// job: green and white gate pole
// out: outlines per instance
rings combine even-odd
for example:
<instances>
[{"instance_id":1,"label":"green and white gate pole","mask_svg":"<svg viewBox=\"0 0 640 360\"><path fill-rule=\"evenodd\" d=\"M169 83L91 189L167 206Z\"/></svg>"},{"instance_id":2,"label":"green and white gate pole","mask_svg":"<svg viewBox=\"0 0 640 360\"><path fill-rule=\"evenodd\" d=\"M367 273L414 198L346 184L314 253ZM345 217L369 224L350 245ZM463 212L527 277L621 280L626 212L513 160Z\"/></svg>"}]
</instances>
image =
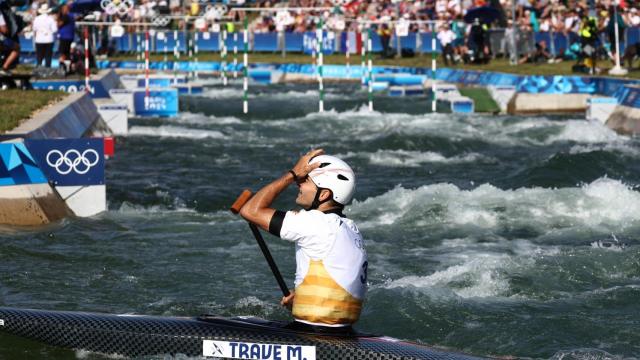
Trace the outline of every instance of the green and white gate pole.
<instances>
[{"instance_id":1,"label":"green and white gate pole","mask_svg":"<svg viewBox=\"0 0 640 360\"><path fill-rule=\"evenodd\" d=\"M164 52L163 61L163 70L167 71L168 65L167 53L168 51L167 44L167 40L168 34L165 32L163 32L164 37L163 42L163 54Z\"/></svg>"},{"instance_id":2,"label":"green and white gate pole","mask_svg":"<svg viewBox=\"0 0 640 360\"><path fill-rule=\"evenodd\" d=\"M178 35L178 30L174 30L174 60L173 66L174 84L177 84L177 68L180 58L180 51L179 49L180 43Z\"/></svg>"},{"instance_id":3,"label":"green and white gate pole","mask_svg":"<svg viewBox=\"0 0 640 360\"><path fill-rule=\"evenodd\" d=\"M237 68L238 62L237 53L238 48L237 44L238 38L237 29L234 28L233 37L233 43L234 41L233 50L233 75L234 79L236 79L238 74Z\"/></svg>"},{"instance_id":4,"label":"green and white gate pole","mask_svg":"<svg viewBox=\"0 0 640 360\"><path fill-rule=\"evenodd\" d=\"M243 45L244 45L243 64L243 113L246 114L248 113L248 39L248 19L245 15L243 26Z\"/></svg>"},{"instance_id":5,"label":"green and white gate pole","mask_svg":"<svg viewBox=\"0 0 640 360\"><path fill-rule=\"evenodd\" d=\"M227 62L227 45L226 47L227 33L226 24L223 24L222 37L222 43L221 58L222 56L221 65L221 76L223 81L223 85L227 87L227 76L226 72Z\"/></svg>"}]
</instances>

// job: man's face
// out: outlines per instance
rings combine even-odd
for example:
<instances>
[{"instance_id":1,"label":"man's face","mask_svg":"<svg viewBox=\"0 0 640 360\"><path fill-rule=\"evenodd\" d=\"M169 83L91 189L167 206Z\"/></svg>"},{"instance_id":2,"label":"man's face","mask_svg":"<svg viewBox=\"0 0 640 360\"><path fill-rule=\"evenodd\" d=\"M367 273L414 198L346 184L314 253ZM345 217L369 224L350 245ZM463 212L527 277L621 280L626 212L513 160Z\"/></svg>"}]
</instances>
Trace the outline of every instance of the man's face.
<instances>
[{"instance_id":1,"label":"man's face","mask_svg":"<svg viewBox=\"0 0 640 360\"><path fill-rule=\"evenodd\" d=\"M312 203L314 199L315 195L317 191L317 187L314 183L308 175L304 180L299 181L297 184L299 188L299 192L295 203L305 208L309 207Z\"/></svg>"}]
</instances>

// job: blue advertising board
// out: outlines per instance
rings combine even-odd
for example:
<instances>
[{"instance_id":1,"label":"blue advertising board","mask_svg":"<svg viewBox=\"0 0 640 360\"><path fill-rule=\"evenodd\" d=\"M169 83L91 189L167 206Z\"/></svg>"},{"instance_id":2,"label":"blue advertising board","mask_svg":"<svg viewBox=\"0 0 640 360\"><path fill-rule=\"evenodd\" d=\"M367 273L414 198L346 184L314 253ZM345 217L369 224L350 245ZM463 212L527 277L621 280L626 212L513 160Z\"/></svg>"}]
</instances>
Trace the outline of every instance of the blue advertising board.
<instances>
[{"instance_id":1,"label":"blue advertising board","mask_svg":"<svg viewBox=\"0 0 640 360\"><path fill-rule=\"evenodd\" d=\"M33 81L32 85L34 89L45 90L57 90L72 93L85 91L85 80L44 80L42 81ZM91 80L89 83L91 90L90 96L93 98L109 98L108 90L106 90L102 82L100 81Z\"/></svg>"},{"instance_id":2,"label":"blue advertising board","mask_svg":"<svg viewBox=\"0 0 640 360\"><path fill-rule=\"evenodd\" d=\"M148 96L144 90L138 90L134 92L134 112L136 116L161 117L170 117L177 116L178 112L178 90L174 88L170 89L150 89Z\"/></svg>"},{"instance_id":3,"label":"blue advertising board","mask_svg":"<svg viewBox=\"0 0 640 360\"><path fill-rule=\"evenodd\" d=\"M67 186L100 185L104 184L104 140L100 138L80 138L78 139L26 139L25 143L39 167L51 183L57 186Z\"/></svg>"},{"instance_id":4,"label":"blue advertising board","mask_svg":"<svg viewBox=\"0 0 640 360\"><path fill-rule=\"evenodd\" d=\"M303 39L303 50L305 54L310 54L317 50L316 48L317 44L316 40L317 36L315 32L305 32ZM326 55L333 54L335 46L335 37L332 33L328 33L324 32L322 39L322 53Z\"/></svg>"}]
</instances>

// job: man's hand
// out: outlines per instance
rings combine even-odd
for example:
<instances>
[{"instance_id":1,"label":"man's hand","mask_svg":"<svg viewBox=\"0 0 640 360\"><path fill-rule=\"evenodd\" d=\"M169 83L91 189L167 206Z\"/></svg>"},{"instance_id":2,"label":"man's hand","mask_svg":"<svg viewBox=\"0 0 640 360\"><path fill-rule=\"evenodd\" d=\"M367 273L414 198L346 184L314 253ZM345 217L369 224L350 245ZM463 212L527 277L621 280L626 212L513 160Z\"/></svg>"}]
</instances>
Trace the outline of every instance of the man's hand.
<instances>
[{"instance_id":1,"label":"man's hand","mask_svg":"<svg viewBox=\"0 0 640 360\"><path fill-rule=\"evenodd\" d=\"M293 172L295 173L298 180L301 181L307 177L309 173L320 166L320 163L310 164L308 163L316 156L324 154L324 149L313 149L301 157L292 169Z\"/></svg>"},{"instance_id":2,"label":"man's hand","mask_svg":"<svg viewBox=\"0 0 640 360\"><path fill-rule=\"evenodd\" d=\"M281 306L288 308L290 310L292 309L295 293L293 290L290 290L290 292L289 296L283 296L281 302L280 301Z\"/></svg>"}]
</instances>

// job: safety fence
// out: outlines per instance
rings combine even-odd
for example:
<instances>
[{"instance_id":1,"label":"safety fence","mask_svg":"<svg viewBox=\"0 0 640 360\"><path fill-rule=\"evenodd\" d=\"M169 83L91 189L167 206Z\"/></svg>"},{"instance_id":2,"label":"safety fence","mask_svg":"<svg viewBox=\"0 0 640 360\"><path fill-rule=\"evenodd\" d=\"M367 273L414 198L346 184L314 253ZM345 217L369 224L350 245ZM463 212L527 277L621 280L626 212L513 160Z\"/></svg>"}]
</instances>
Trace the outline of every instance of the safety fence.
<instances>
[{"instance_id":1,"label":"safety fence","mask_svg":"<svg viewBox=\"0 0 640 360\"><path fill-rule=\"evenodd\" d=\"M194 32L152 30L150 49L151 53L173 53L176 49L181 52L186 52L190 37L199 51L212 52L222 51L221 34L212 32L198 32L196 37ZM301 52L310 53L314 46L316 32L296 33L251 33L249 39L249 52ZM549 32L538 32L534 33L519 33L517 39L518 53L522 54L534 51L536 42L544 42L549 52L554 56L563 54L574 43L578 42L579 38L575 33ZM398 39L394 34L389 41L389 47L395 51L400 47L405 53L432 53L432 33L411 33ZM323 36L323 48L325 54L344 53L349 49L350 53L355 54L360 46L355 39L359 38L355 33L341 32L342 33L325 32ZM128 33L121 37L109 37L106 42L101 40L106 34L93 34L94 43L102 44L107 43L119 53L138 53L144 44L144 32ZM511 37L505 35L505 29L492 29L489 33L489 44L493 54L507 54L510 50ZM640 43L640 27L624 28L624 40L621 44L621 52L627 45ZM20 41L22 53L32 53L36 50L32 39L21 36ZM242 37L227 36L225 43L227 49L243 48ZM371 32L373 52L380 53L383 49L381 38L377 33ZM441 43L436 40L436 52L441 52ZM607 43L606 35L601 34L602 43ZM347 41L351 42L347 47Z\"/></svg>"}]
</instances>

